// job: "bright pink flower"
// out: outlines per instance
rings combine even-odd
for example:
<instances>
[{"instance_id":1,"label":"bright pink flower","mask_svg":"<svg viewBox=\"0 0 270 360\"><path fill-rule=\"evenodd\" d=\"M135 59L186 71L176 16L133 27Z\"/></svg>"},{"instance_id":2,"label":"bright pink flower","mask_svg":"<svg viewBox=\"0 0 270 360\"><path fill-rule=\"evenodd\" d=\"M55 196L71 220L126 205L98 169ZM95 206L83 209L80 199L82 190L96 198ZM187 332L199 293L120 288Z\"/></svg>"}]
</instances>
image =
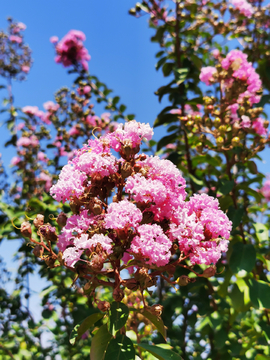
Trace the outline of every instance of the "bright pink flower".
<instances>
[{"instance_id":1,"label":"bright pink flower","mask_svg":"<svg viewBox=\"0 0 270 360\"><path fill-rule=\"evenodd\" d=\"M50 42L53 44L57 43L59 40L60 39L56 36L52 36L51 38L50 36Z\"/></svg>"},{"instance_id":2,"label":"bright pink flower","mask_svg":"<svg viewBox=\"0 0 270 360\"><path fill-rule=\"evenodd\" d=\"M170 249L172 244L168 237L164 233L162 229L159 225L155 224L151 225L149 224L139 226L137 230L139 234L132 241L131 245L130 250L133 253L141 256L147 264L159 266L157 267L166 265L169 261L171 254Z\"/></svg>"},{"instance_id":3,"label":"bright pink flower","mask_svg":"<svg viewBox=\"0 0 270 360\"><path fill-rule=\"evenodd\" d=\"M91 87L87 85L88 86L84 86L83 90L84 94L86 94L90 92L91 91Z\"/></svg>"},{"instance_id":4,"label":"bright pink flower","mask_svg":"<svg viewBox=\"0 0 270 360\"><path fill-rule=\"evenodd\" d=\"M22 38L19 36L14 35L10 35L9 39L11 40L9 41L20 44L22 43Z\"/></svg>"},{"instance_id":5,"label":"bright pink flower","mask_svg":"<svg viewBox=\"0 0 270 360\"><path fill-rule=\"evenodd\" d=\"M201 81L205 83L206 85L210 85L213 81L214 83L214 79L213 75L217 73L217 71L215 67L207 66L208 67L203 67L201 68L201 72L199 77Z\"/></svg>"},{"instance_id":6,"label":"bright pink flower","mask_svg":"<svg viewBox=\"0 0 270 360\"><path fill-rule=\"evenodd\" d=\"M242 128L250 128L251 124L251 121L249 117L244 115L242 115L241 118L242 119L241 124L240 124Z\"/></svg>"},{"instance_id":7,"label":"bright pink flower","mask_svg":"<svg viewBox=\"0 0 270 360\"><path fill-rule=\"evenodd\" d=\"M87 178L86 174L82 173L74 168L71 164L68 164L63 167L60 173L58 182L50 188L50 193L55 200L64 202L75 196L78 197L84 192L84 188L83 183Z\"/></svg>"},{"instance_id":8,"label":"bright pink flower","mask_svg":"<svg viewBox=\"0 0 270 360\"><path fill-rule=\"evenodd\" d=\"M231 0L231 2L239 12L245 16L245 17L250 18L251 18L255 11L255 9L245 0Z\"/></svg>"},{"instance_id":9,"label":"bright pink flower","mask_svg":"<svg viewBox=\"0 0 270 360\"><path fill-rule=\"evenodd\" d=\"M82 41L86 40L85 34L80 31L74 30L70 30L58 43L56 46L57 55L55 59L56 63L62 63L66 67L80 63L84 69L84 70L88 71L88 65L87 61L91 58L87 50L84 46Z\"/></svg>"},{"instance_id":10,"label":"bright pink flower","mask_svg":"<svg viewBox=\"0 0 270 360\"><path fill-rule=\"evenodd\" d=\"M55 112L59 109L60 105L51 101L48 101L44 103L43 106L45 110L51 112Z\"/></svg>"},{"instance_id":11,"label":"bright pink flower","mask_svg":"<svg viewBox=\"0 0 270 360\"><path fill-rule=\"evenodd\" d=\"M28 73L30 69L30 67L26 65L23 65L21 68L22 71L26 73Z\"/></svg>"},{"instance_id":12,"label":"bright pink flower","mask_svg":"<svg viewBox=\"0 0 270 360\"><path fill-rule=\"evenodd\" d=\"M31 146L35 147L39 145L39 141L37 137L34 135L33 135L28 138L27 137L23 137L19 138L16 144L18 147L21 146L26 147Z\"/></svg>"},{"instance_id":13,"label":"bright pink flower","mask_svg":"<svg viewBox=\"0 0 270 360\"><path fill-rule=\"evenodd\" d=\"M22 112L24 112L26 114L31 115L35 115L37 114L39 110L37 106L26 106L22 108Z\"/></svg>"},{"instance_id":14,"label":"bright pink flower","mask_svg":"<svg viewBox=\"0 0 270 360\"><path fill-rule=\"evenodd\" d=\"M15 166L21 162L22 160L20 157L16 156L14 156L11 160L11 165Z\"/></svg>"},{"instance_id":15,"label":"bright pink flower","mask_svg":"<svg viewBox=\"0 0 270 360\"><path fill-rule=\"evenodd\" d=\"M215 59L218 59L220 55L220 51L218 49L214 49L214 51L213 49L211 53Z\"/></svg>"},{"instance_id":16,"label":"bright pink flower","mask_svg":"<svg viewBox=\"0 0 270 360\"><path fill-rule=\"evenodd\" d=\"M108 255L112 253L112 241L108 236L101 234L95 234L91 237L89 237L89 234L83 234L80 236L75 238L74 242L75 246L79 249L89 249L93 251L95 247L99 244L102 246L103 250L107 252Z\"/></svg>"},{"instance_id":17,"label":"bright pink flower","mask_svg":"<svg viewBox=\"0 0 270 360\"><path fill-rule=\"evenodd\" d=\"M270 178L269 175L264 183L263 187L260 190L260 191L266 200L266 201L270 201Z\"/></svg>"},{"instance_id":18,"label":"bright pink flower","mask_svg":"<svg viewBox=\"0 0 270 360\"><path fill-rule=\"evenodd\" d=\"M105 228L110 229L108 228L115 229L123 229L126 227L137 227L142 220L142 214L140 210L132 203L126 200L123 200L119 202L113 202L108 206L107 213L104 218L105 222Z\"/></svg>"},{"instance_id":19,"label":"bright pink flower","mask_svg":"<svg viewBox=\"0 0 270 360\"><path fill-rule=\"evenodd\" d=\"M45 153L40 151L41 152L38 152L37 156L38 160L45 162L48 162L48 159Z\"/></svg>"},{"instance_id":20,"label":"bright pink flower","mask_svg":"<svg viewBox=\"0 0 270 360\"><path fill-rule=\"evenodd\" d=\"M258 135L265 135L267 134L267 130L264 126L264 120L262 118L258 118L252 123L252 127Z\"/></svg>"}]
</instances>

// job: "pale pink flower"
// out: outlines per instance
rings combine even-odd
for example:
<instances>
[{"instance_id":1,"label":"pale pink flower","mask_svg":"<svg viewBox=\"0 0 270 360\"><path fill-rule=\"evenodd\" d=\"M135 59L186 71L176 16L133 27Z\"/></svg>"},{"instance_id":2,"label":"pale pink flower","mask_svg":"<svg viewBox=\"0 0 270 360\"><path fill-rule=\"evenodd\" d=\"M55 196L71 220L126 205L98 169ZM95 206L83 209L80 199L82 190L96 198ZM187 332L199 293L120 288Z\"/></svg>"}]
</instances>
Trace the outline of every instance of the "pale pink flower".
<instances>
[{"instance_id":1,"label":"pale pink flower","mask_svg":"<svg viewBox=\"0 0 270 360\"><path fill-rule=\"evenodd\" d=\"M10 35L9 39L11 40L9 41L20 44L22 43L22 38L19 36L14 35Z\"/></svg>"}]
</instances>

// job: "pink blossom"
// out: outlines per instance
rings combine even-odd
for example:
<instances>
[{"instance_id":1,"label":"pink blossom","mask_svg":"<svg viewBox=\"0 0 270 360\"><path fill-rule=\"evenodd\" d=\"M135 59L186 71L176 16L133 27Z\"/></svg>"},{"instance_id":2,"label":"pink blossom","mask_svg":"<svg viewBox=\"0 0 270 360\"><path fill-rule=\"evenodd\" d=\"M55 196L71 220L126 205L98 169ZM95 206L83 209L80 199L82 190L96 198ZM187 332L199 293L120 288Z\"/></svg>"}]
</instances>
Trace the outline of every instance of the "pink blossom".
<instances>
[{"instance_id":1,"label":"pink blossom","mask_svg":"<svg viewBox=\"0 0 270 360\"><path fill-rule=\"evenodd\" d=\"M22 43L22 38L19 36L14 35L10 35L9 39L11 40L9 41L20 44Z\"/></svg>"},{"instance_id":2,"label":"pink blossom","mask_svg":"<svg viewBox=\"0 0 270 360\"><path fill-rule=\"evenodd\" d=\"M87 50L84 46L82 41L86 40L85 34L80 31L74 30L70 30L58 43L56 46L57 55L55 59L56 63L62 63L64 67L68 67L77 63L80 63L84 69L84 70L88 71L88 65L87 61L91 58Z\"/></svg>"},{"instance_id":3,"label":"pink blossom","mask_svg":"<svg viewBox=\"0 0 270 360\"><path fill-rule=\"evenodd\" d=\"M95 116L88 115L86 118L86 123L92 126L93 127L100 126L102 125L101 122L100 118L98 116L94 115Z\"/></svg>"},{"instance_id":4,"label":"pink blossom","mask_svg":"<svg viewBox=\"0 0 270 360\"><path fill-rule=\"evenodd\" d=\"M153 135L153 131L149 124L142 123L138 123L135 119L131 121L124 124L119 124L117 128L114 132L107 135L110 142L110 146L116 151L120 151L121 148L128 147L134 148L138 147L141 143L142 139L150 140Z\"/></svg>"},{"instance_id":5,"label":"pink blossom","mask_svg":"<svg viewBox=\"0 0 270 360\"><path fill-rule=\"evenodd\" d=\"M19 148L19 146L23 146L26 147L31 146L35 147L39 145L39 141L37 137L35 135L31 135L29 138L25 137L23 137L19 138L16 144Z\"/></svg>"},{"instance_id":6,"label":"pink blossom","mask_svg":"<svg viewBox=\"0 0 270 360\"><path fill-rule=\"evenodd\" d=\"M40 151L41 152L38 152L37 156L38 160L45 162L48 162L48 159L45 153Z\"/></svg>"},{"instance_id":7,"label":"pink blossom","mask_svg":"<svg viewBox=\"0 0 270 360\"><path fill-rule=\"evenodd\" d=\"M105 228L110 229L108 228L115 229L123 229L126 227L136 227L142 220L142 214L140 210L132 203L126 200L123 200L119 202L113 202L108 206L107 213L104 218L105 222Z\"/></svg>"},{"instance_id":8,"label":"pink blossom","mask_svg":"<svg viewBox=\"0 0 270 360\"><path fill-rule=\"evenodd\" d=\"M258 118L252 123L252 127L258 135L265 135L267 134L267 130L264 126L264 120L262 118Z\"/></svg>"},{"instance_id":9,"label":"pink blossom","mask_svg":"<svg viewBox=\"0 0 270 360\"><path fill-rule=\"evenodd\" d=\"M58 182L50 188L50 193L55 200L64 202L75 196L78 197L84 192L83 182L87 179L87 176L74 168L71 164L68 164L63 167L60 173Z\"/></svg>"},{"instance_id":10,"label":"pink blossom","mask_svg":"<svg viewBox=\"0 0 270 360\"><path fill-rule=\"evenodd\" d=\"M91 90L91 88L88 84L86 87L85 85L83 89L84 93L85 94L86 94L90 92Z\"/></svg>"},{"instance_id":11,"label":"pink blossom","mask_svg":"<svg viewBox=\"0 0 270 360\"><path fill-rule=\"evenodd\" d=\"M80 135L80 130L74 125L68 132L70 136L79 135Z\"/></svg>"},{"instance_id":12,"label":"pink blossom","mask_svg":"<svg viewBox=\"0 0 270 360\"><path fill-rule=\"evenodd\" d=\"M220 51L218 49L214 49L214 51L213 49L211 53L215 59L218 59L220 55Z\"/></svg>"},{"instance_id":13,"label":"pink blossom","mask_svg":"<svg viewBox=\"0 0 270 360\"><path fill-rule=\"evenodd\" d=\"M28 73L30 69L30 67L26 65L23 65L21 68L22 71L26 73Z\"/></svg>"},{"instance_id":14,"label":"pink blossom","mask_svg":"<svg viewBox=\"0 0 270 360\"><path fill-rule=\"evenodd\" d=\"M255 9L245 0L231 0L231 2L239 12L245 16L245 17L250 18L251 18L255 11Z\"/></svg>"},{"instance_id":15,"label":"pink blossom","mask_svg":"<svg viewBox=\"0 0 270 360\"><path fill-rule=\"evenodd\" d=\"M74 267L75 263L79 261L81 256L83 252L83 250L79 250L78 248L70 247L63 252L63 258L66 262L67 266Z\"/></svg>"},{"instance_id":16,"label":"pink blossom","mask_svg":"<svg viewBox=\"0 0 270 360\"><path fill-rule=\"evenodd\" d=\"M170 249L172 244L168 237L164 233L162 229L159 225L155 224L151 225L149 224L139 226L137 230L139 234L132 241L131 245L130 250L133 253L141 256L147 264L159 266L157 267L166 265L169 261L171 254Z\"/></svg>"},{"instance_id":17,"label":"pink blossom","mask_svg":"<svg viewBox=\"0 0 270 360\"><path fill-rule=\"evenodd\" d=\"M172 114L181 115L182 114L182 110L180 109L174 109L170 110L171 115Z\"/></svg>"},{"instance_id":18,"label":"pink blossom","mask_svg":"<svg viewBox=\"0 0 270 360\"><path fill-rule=\"evenodd\" d=\"M52 36L51 38L50 36L50 42L54 44L58 42L59 40L60 39L56 36Z\"/></svg>"},{"instance_id":19,"label":"pink blossom","mask_svg":"<svg viewBox=\"0 0 270 360\"><path fill-rule=\"evenodd\" d=\"M11 160L11 165L15 166L21 162L22 160L20 157L16 156L14 156Z\"/></svg>"},{"instance_id":20,"label":"pink blossom","mask_svg":"<svg viewBox=\"0 0 270 360\"><path fill-rule=\"evenodd\" d=\"M25 127L25 123L23 122L19 123L16 127L16 131L20 131L21 130Z\"/></svg>"},{"instance_id":21,"label":"pink blossom","mask_svg":"<svg viewBox=\"0 0 270 360\"><path fill-rule=\"evenodd\" d=\"M240 124L242 128L250 128L251 124L251 121L249 117L244 115L242 115L241 118L242 119L241 124Z\"/></svg>"},{"instance_id":22,"label":"pink blossom","mask_svg":"<svg viewBox=\"0 0 270 360\"><path fill-rule=\"evenodd\" d=\"M264 183L263 187L260 190L261 194L263 195L266 200L266 201L270 201L270 178L269 175Z\"/></svg>"},{"instance_id":23,"label":"pink blossom","mask_svg":"<svg viewBox=\"0 0 270 360\"><path fill-rule=\"evenodd\" d=\"M51 101L48 101L44 103L43 106L45 110L51 112L55 112L59 109L60 105L59 104L55 104L55 103Z\"/></svg>"},{"instance_id":24,"label":"pink blossom","mask_svg":"<svg viewBox=\"0 0 270 360\"><path fill-rule=\"evenodd\" d=\"M213 77L217 72L216 68L214 67L209 66L207 67L203 67L201 68L201 72L199 77L201 81L205 83L206 85L210 85L213 81L214 83L214 77Z\"/></svg>"},{"instance_id":25,"label":"pink blossom","mask_svg":"<svg viewBox=\"0 0 270 360\"><path fill-rule=\"evenodd\" d=\"M31 115L35 115L37 114L39 110L37 106L26 106L22 108L22 112L24 112L26 114Z\"/></svg>"},{"instance_id":26,"label":"pink blossom","mask_svg":"<svg viewBox=\"0 0 270 360\"><path fill-rule=\"evenodd\" d=\"M108 236L101 234L95 234L91 237L89 237L89 234L83 234L80 236L75 238L74 242L75 246L79 249L89 249L93 251L95 247L99 244L102 246L103 250L107 252L108 255L112 253L112 241Z\"/></svg>"}]
</instances>

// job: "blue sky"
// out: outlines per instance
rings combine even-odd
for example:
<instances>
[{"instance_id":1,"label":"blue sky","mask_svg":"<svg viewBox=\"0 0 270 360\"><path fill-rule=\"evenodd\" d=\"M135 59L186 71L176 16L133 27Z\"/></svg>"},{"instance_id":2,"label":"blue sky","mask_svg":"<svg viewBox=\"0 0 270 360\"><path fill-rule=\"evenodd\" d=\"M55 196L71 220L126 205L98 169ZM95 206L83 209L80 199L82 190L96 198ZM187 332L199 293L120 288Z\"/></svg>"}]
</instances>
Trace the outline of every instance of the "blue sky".
<instances>
[{"instance_id":1,"label":"blue sky","mask_svg":"<svg viewBox=\"0 0 270 360\"><path fill-rule=\"evenodd\" d=\"M85 44L92 58L89 64L90 73L97 76L113 90L115 95L120 95L122 103L126 104L128 113L134 113L138 121L152 124L160 110L166 106L166 102L159 104L154 92L159 87L167 82L160 72L155 71L155 53L159 50L158 45L150 42L152 31L148 27L146 15L138 20L128 14L128 10L135 5L136 0L101 0L97 1L89 0L72 1L68 0L24 0L1 1L0 29L5 29L7 24L6 19L9 15L15 20L26 23L25 38L33 52L34 65L31 70L27 81L14 84L15 105L20 106L35 105L41 108L44 102L54 99L53 94L62 86L71 86L73 77L67 74L67 70L54 62L54 49L48 38L55 35L61 38L71 29L82 30L86 35L87 39ZM16 242L4 242L1 246L1 253L10 268L15 266L10 259L17 247ZM3 147L7 133L2 127L1 129L0 151L6 164L14 154L10 150ZM264 151L263 157L268 162L260 165L259 169L265 172L270 172L269 161L270 151ZM36 287L37 277L31 279L31 288ZM161 128L155 135L161 137ZM37 296L32 301L37 302ZM1 78L0 84L4 83ZM3 96L3 90L0 95Z\"/></svg>"}]
</instances>

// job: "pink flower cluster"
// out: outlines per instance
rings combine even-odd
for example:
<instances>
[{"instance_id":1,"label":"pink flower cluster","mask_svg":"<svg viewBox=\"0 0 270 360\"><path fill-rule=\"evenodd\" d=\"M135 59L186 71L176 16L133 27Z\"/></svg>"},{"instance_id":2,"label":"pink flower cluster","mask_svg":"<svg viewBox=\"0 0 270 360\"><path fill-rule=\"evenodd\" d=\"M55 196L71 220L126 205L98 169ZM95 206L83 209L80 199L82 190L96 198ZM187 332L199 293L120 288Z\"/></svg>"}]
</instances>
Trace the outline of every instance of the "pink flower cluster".
<instances>
[{"instance_id":1,"label":"pink flower cluster","mask_svg":"<svg viewBox=\"0 0 270 360\"><path fill-rule=\"evenodd\" d=\"M219 208L218 200L205 194L195 195L186 202L185 181L180 172L174 164L158 157L138 153L143 139L151 139L153 131L148 124L140 124L134 120L124 125L119 125L115 132L103 136L98 139L88 141L63 168L58 181L50 190L51 195L58 201L69 201L74 214L68 219L59 236L58 245L68 266L74 267L77 261L86 262L91 268L101 271L105 260L134 258L138 266L158 267L167 265L171 260L173 248L178 247L181 253L189 257L192 264L211 264L217 262L222 252L226 251L231 229L231 223L227 217ZM122 157L118 160L111 150L118 152ZM114 194L112 203L107 203L112 193Z\"/></svg>"},{"instance_id":2,"label":"pink flower cluster","mask_svg":"<svg viewBox=\"0 0 270 360\"><path fill-rule=\"evenodd\" d=\"M231 0L231 2L236 9L247 18L251 18L255 11L255 10L250 3L249 3L245 0Z\"/></svg>"},{"instance_id":3,"label":"pink flower cluster","mask_svg":"<svg viewBox=\"0 0 270 360\"><path fill-rule=\"evenodd\" d=\"M57 55L55 59L56 63L62 63L64 67L68 67L77 64L81 64L84 70L88 72L88 62L91 58L87 50L84 46L82 42L86 40L85 34L78 30L71 30L58 42L58 37L51 37L50 41L56 45L56 51Z\"/></svg>"},{"instance_id":4,"label":"pink flower cluster","mask_svg":"<svg viewBox=\"0 0 270 360\"><path fill-rule=\"evenodd\" d=\"M48 125L52 124L50 118L53 113L54 113L60 108L59 104L57 104L51 101L47 101L47 102L43 104L43 106L46 111L47 112L45 112L41 110L36 106L26 106L22 108L22 112L30 116L35 116L39 118L42 122Z\"/></svg>"},{"instance_id":5,"label":"pink flower cluster","mask_svg":"<svg viewBox=\"0 0 270 360\"><path fill-rule=\"evenodd\" d=\"M261 89L262 83L259 76L256 72L251 63L247 62L247 55L242 52L243 51L237 50L232 50L221 63L223 69L228 70L230 69L233 70L232 77L233 79L237 79L241 80L247 84L247 90L239 96L238 102L241 102L244 96L248 96L250 101L251 105L260 101L261 96L257 95L256 92Z\"/></svg>"},{"instance_id":6,"label":"pink flower cluster","mask_svg":"<svg viewBox=\"0 0 270 360\"><path fill-rule=\"evenodd\" d=\"M212 81L213 83L214 81L213 75L217 73L217 71L215 67L207 66L208 67L203 67L201 68L201 72L199 77L201 81L205 83L207 85L211 85Z\"/></svg>"},{"instance_id":7,"label":"pink flower cluster","mask_svg":"<svg viewBox=\"0 0 270 360\"><path fill-rule=\"evenodd\" d=\"M270 178L269 175L264 183L263 187L260 190L260 191L266 200L266 201L270 202Z\"/></svg>"}]
</instances>

